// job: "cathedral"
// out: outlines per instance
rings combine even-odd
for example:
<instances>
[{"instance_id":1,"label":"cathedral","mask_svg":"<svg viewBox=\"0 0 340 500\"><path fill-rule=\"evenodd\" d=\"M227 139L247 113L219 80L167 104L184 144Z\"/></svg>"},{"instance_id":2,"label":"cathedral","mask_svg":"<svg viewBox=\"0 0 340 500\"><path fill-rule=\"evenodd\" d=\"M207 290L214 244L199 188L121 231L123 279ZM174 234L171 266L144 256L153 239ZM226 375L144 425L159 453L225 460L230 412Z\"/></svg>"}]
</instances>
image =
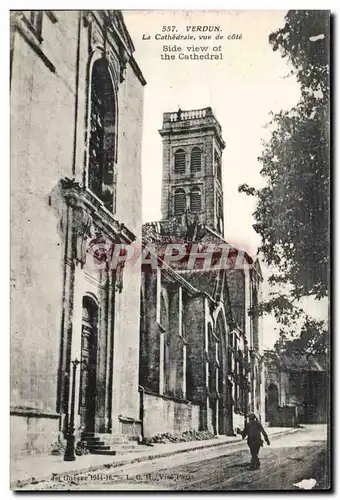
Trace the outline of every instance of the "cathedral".
<instances>
[{"instance_id":1,"label":"cathedral","mask_svg":"<svg viewBox=\"0 0 340 500\"><path fill-rule=\"evenodd\" d=\"M246 253L231 247L224 238L222 166L222 156L225 145L220 125L211 108L164 113L162 127L159 131L163 144L162 220L143 225L143 245L151 245L158 255L159 266L154 270L144 261L142 276L140 383L143 389L144 431L149 433L159 422L158 432L182 432L191 428L205 429L217 434L233 435L242 428L249 412L256 412L264 423L264 384L261 357L261 332L257 305L260 298L262 277L259 262L255 261ZM182 258L166 259L162 248L171 244L179 250L187 249ZM228 248L227 258L222 258L224 248Z\"/></svg>"},{"instance_id":2,"label":"cathedral","mask_svg":"<svg viewBox=\"0 0 340 500\"><path fill-rule=\"evenodd\" d=\"M92 443L93 453L112 452L120 439L136 440L166 432L178 434L190 429L209 430L216 434L234 435L243 426L249 412L256 412L264 423L264 390L261 331L257 305L261 298L261 269L258 261L230 246L224 236L223 181L222 157L225 144L220 125L211 108L165 113L160 134L163 146L162 220L142 225L141 151L143 122L143 87L147 84L134 56L134 46L120 11L19 11L11 13L11 56L10 60L11 126L11 456L50 452L51 445L73 434L76 439ZM123 258L118 266L105 265L90 266L91 247L105 245L142 246L143 252L152 254L156 266ZM169 248L183 254L168 256Z\"/></svg>"}]
</instances>

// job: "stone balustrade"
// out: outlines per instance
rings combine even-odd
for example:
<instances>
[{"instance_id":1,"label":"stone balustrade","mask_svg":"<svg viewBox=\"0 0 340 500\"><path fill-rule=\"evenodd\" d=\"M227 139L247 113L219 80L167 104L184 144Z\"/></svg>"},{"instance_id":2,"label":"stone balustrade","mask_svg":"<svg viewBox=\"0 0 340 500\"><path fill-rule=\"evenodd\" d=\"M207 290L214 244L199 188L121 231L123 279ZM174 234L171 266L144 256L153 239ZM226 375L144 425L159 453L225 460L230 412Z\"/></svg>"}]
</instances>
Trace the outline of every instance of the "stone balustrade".
<instances>
[{"instance_id":1,"label":"stone balustrade","mask_svg":"<svg viewBox=\"0 0 340 500\"><path fill-rule=\"evenodd\" d=\"M211 112L210 108L204 108L202 109L185 111L179 110L176 112L170 113L169 119L171 122L198 119L202 119L206 117L210 114L211 116Z\"/></svg>"}]
</instances>

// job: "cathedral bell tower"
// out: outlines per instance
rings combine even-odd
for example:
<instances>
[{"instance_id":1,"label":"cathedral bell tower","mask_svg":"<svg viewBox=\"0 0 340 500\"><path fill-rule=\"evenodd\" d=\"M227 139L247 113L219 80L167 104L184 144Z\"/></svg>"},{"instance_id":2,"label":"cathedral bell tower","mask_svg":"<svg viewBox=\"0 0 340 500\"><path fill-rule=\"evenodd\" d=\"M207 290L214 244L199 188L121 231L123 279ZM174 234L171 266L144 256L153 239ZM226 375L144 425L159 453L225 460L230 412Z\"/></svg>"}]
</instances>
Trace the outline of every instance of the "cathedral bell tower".
<instances>
[{"instance_id":1,"label":"cathedral bell tower","mask_svg":"<svg viewBox=\"0 0 340 500\"><path fill-rule=\"evenodd\" d=\"M189 216L201 224L208 226L223 237L224 233L223 212L222 167L222 153L225 147L221 127L210 107L202 109L186 111L168 112L163 114L163 126L159 132L163 141L163 167L162 190L162 219L167 220L175 218L184 223Z\"/></svg>"}]
</instances>

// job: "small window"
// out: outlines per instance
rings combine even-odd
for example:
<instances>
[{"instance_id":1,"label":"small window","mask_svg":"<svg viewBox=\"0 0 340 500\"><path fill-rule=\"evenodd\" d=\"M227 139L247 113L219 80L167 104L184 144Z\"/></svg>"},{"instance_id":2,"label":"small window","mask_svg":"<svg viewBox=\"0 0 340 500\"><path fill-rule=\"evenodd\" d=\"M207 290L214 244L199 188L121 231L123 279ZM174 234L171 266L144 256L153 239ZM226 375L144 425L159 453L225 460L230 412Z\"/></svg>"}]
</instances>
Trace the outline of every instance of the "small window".
<instances>
[{"instance_id":1,"label":"small window","mask_svg":"<svg viewBox=\"0 0 340 500\"><path fill-rule=\"evenodd\" d=\"M190 194L190 208L191 212L200 212L201 210L201 193L200 188L196 187L193 187Z\"/></svg>"},{"instance_id":2,"label":"small window","mask_svg":"<svg viewBox=\"0 0 340 500\"><path fill-rule=\"evenodd\" d=\"M191 152L190 164L190 168L192 173L199 172L201 171L201 151L198 147L194 147Z\"/></svg>"},{"instance_id":3,"label":"small window","mask_svg":"<svg viewBox=\"0 0 340 500\"><path fill-rule=\"evenodd\" d=\"M185 211L186 207L186 203L185 192L183 189L177 189L175 192L174 203L175 215L182 215Z\"/></svg>"},{"instance_id":4,"label":"small window","mask_svg":"<svg viewBox=\"0 0 340 500\"><path fill-rule=\"evenodd\" d=\"M183 149L180 149L176 151L175 156L175 173L181 174L185 173L186 165L185 166L186 161L186 157L185 152Z\"/></svg>"}]
</instances>

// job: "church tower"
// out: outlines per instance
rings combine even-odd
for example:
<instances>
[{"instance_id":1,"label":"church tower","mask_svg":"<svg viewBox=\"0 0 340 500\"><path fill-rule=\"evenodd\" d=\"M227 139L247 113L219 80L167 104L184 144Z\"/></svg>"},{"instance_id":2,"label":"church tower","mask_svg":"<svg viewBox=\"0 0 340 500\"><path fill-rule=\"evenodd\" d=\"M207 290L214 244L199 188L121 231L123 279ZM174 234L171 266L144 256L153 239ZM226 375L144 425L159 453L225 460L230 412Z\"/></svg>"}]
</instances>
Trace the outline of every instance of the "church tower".
<instances>
[{"instance_id":1,"label":"church tower","mask_svg":"<svg viewBox=\"0 0 340 500\"><path fill-rule=\"evenodd\" d=\"M159 132L163 141L163 167L162 190L162 219L167 220L175 217L183 220L188 215L195 218L200 223L208 226L221 236L224 237L223 210L222 170L222 153L225 147L221 127L214 115L211 108L207 107L203 109L186 111L168 112L163 114L163 126Z\"/></svg>"}]
</instances>

